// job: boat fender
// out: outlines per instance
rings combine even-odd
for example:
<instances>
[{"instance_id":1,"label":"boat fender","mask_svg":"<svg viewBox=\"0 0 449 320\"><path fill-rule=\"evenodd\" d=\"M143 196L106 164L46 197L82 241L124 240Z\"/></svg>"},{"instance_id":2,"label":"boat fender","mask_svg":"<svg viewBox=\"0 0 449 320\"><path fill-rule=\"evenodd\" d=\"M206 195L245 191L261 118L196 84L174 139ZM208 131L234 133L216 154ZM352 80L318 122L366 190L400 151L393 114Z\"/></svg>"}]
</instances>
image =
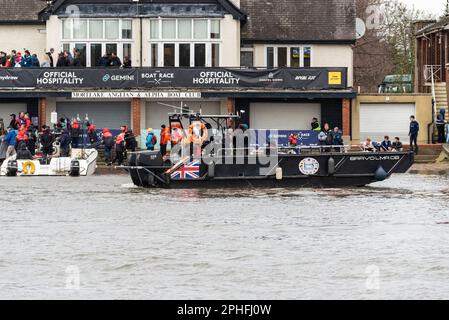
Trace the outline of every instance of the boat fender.
<instances>
[{"instance_id":1,"label":"boat fender","mask_svg":"<svg viewBox=\"0 0 449 320\"><path fill-rule=\"evenodd\" d=\"M71 162L70 171L70 176L75 177L79 177L80 175L80 164L78 160L74 160Z\"/></svg>"},{"instance_id":2,"label":"boat fender","mask_svg":"<svg viewBox=\"0 0 449 320\"><path fill-rule=\"evenodd\" d=\"M16 160L10 160L7 165L7 176L16 176L18 171L18 164Z\"/></svg>"},{"instance_id":3,"label":"boat fender","mask_svg":"<svg viewBox=\"0 0 449 320\"><path fill-rule=\"evenodd\" d=\"M331 156L328 160L328 174L330 175L334 175L335 171L335 159L332 157Z\"/></svg>"},{"instance_id":4,"label":"boat fender","mask_svg":"<svg viewBox=\"0 0 449 320\"><path fill-rule=\"evenodd\" d=\"M377 181L384 181L387 177L388 174L387 173L383 168L382 166L379 166L376 171L375 173L375 177Z\"/></svg>"},{"instance_id":5,"label":"boat fender","mask_svg":"<svg viewBox=\"0 0 449 320\"><path fill-rule=\"evenodd\" d=\"M282 168L278 167L277 169L276 167L276 179L278 180L282 180L283 178L283 172Z\"/></svg>"},{"instance_id":6,"label":"boat fender","mask_svg":"<svg viewBox=\"0 0 449 320\"><path fill-rule=\"evenodd\" d=\"M208 166L208 177L210 178L214 178L215 176L215 165L214 163L210 163Z\"/></svg>"}]
</instances>

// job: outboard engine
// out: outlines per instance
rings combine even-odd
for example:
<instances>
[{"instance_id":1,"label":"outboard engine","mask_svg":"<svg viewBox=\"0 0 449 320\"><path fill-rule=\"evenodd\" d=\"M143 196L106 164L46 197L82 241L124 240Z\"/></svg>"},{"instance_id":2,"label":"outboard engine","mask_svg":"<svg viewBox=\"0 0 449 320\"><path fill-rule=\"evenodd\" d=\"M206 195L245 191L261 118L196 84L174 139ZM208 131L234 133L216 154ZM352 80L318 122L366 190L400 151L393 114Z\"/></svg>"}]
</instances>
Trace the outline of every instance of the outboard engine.
<instances>
[{"instance_id":1,"label":"outboard engine","mask_svg":"<svg viewBox=\"0 0 449 320\"><path fill-rule=\"evenodd\" d=\"M70 171L70 176L75 177L79 177L80 175L80 162L78 160L74 160L71 162Z\"/></svg>"},{"instance_id":2,"label":"outboard engine","mask_svg":"<svg viewBox=\"0 0 449 320\"><path fill-rule=\"evenodd\" d=\"M17 176L18 168L18 164L16 160L9 160L7 166L7 171L6 175L9 176Z\"/></svg>"},{"instance_id":3,"label":"outboard engine","mask_svg":"<svg viewBox=\"0 0 449 320\"><path fill-rule=\"evenodd\" d=\"M162 181L156 179L155 175L163 179L163 174L167 167L168 166L164 166L164 161L162 156L159 151L143 151L141 152L134 152L129 155L128 160L128 165L131 167L145 167L141 169L129 169L130 175L133 182L136 186L143 187L147 187L154 186Z\"/></svg>"}]
</instances>

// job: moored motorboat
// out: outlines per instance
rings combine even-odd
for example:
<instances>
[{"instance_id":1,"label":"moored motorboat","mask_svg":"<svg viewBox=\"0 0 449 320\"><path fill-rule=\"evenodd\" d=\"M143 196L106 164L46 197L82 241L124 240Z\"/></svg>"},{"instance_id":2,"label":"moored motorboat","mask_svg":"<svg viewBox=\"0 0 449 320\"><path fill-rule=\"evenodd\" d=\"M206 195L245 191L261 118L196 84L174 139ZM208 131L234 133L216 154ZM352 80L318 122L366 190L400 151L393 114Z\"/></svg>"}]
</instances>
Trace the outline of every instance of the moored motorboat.
<instances>
[{"instance_id":1,"label":"moored motorboat","mask_svg":"<svg viewBox=\"0 0 449 320\"><path fill-rule=\"evenodd\" d=\"M53 157L46 161L38 158L30 160L22 160L16 159L16 155L12 156L4 161L0 168L0 176L89 176L94 174L97 167L98 150L92 149L72 149L71 157Z\"/></svg>"}]
</instances>

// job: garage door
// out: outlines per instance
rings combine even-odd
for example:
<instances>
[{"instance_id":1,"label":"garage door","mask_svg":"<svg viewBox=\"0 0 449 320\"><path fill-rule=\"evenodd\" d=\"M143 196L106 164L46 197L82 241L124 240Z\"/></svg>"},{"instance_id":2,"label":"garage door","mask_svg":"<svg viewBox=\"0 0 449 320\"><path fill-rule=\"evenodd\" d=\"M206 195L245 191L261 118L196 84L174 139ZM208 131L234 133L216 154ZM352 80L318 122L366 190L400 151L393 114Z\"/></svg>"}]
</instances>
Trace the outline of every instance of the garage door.
<instances>
[{"instance_id":1,"label":"garage door","mask_svg":"<svg viewBox=\"0 0 449 320\"><path fill-rule=\"evenodd\" d=\"M162 124L168 124L168 113L178 112L181 107L181 101L169 102L164 101L162 105L157 102L147 102L146 109L146 127L149 128L159 129ZM183 102L184 107L192 111L197 112L201 110L203 115L220 115L220 102L206 102ZM176 106L178 109L172 108L169 106Z\"/></svg>"},{"instance_id":2,"label":"garage door","mask_svg":"<svg viewBox=\"0 0 449 320\"><path fill-rule=\"evenodd\" d=\"M369 137L375 141L382 141L387 134L392 139L397 136L404 140L408 138L409 126L409 120L410 116L415 114L415 104L361 104L360 109L360 130L361 140L364 140Z\"/></svg>"},{"instance_id":3,"label":"garage door","mask_svg":"<svg viewBox=\"0 0 449 320\"><path fill-rule=\"evenodd\" d=\"M291 130L310 130L310 124L313 118L321 119L321 104L315 104L301 103L297 104L283 103L250 103L250 126L254 129L268 129Z\"/></svg>"},{"instance_id":4,"label":"garage door","mask_svg":"<svg viewBox=\"0 0 449 320\"><path fill-rule=\"evenodd\" d=\"M92 122L96 124L97 128L103 128L118 129L122 125L126 125L130 126L131 122L131 109L130 102L94 102L90 103L74 102L59 102L57 105L57 109L58 117L65 115L71 119L79 115L81 119L84 119L86 114Z\"/></svg>"},{"instance_id":5,"label":"garage door","mask_svg":"<svg viewBox=\"0 0 449 320\"><path fill-rule=\"evenodd\" d=\"M27 111L27 104L15 103L10 104L8 103L0 103L0 119L3 119L3 121L5 128L9 126L10 120L10 114L14 114L18 115L20 111Z\"/></svg>"}]
</instances>

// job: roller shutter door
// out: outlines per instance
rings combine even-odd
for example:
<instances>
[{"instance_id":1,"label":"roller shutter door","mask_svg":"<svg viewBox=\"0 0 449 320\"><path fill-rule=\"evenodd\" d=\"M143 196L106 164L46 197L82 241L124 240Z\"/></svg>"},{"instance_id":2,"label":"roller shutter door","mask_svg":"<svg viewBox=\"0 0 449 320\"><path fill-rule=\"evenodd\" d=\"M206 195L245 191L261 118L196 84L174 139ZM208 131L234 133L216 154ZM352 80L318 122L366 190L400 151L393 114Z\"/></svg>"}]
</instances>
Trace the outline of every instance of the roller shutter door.
<instances>
[{"instance_id":1,"label":"roller shutter door","mask_svg":"<svg viewBox=\"0 0 449 320\"><path fill-rule=\"evenodd\" d=\"M177 108L181 108L181 101L167 102L163 101L164 105L161 105L156 102L147 102L146 107L146 127L149 128L159 129L162 124L168 124L168 113L179 112L179 109L175 109L165 105L176 106ZM201 109L203 115L220 115L220 102L184 102L184 106L190 110L198 113Z\"/></svg>"},{"instance_id":2,"label":"roller shutter door","mask_svg":"<svg viewBox=\"0 0 449 320\"><path fill-rule=\"evenodd\" d=\"M310 124L313 118L321 119L321 104L307 103L250 103L250 126L254 129L267 129L290 130L310 130Z\"/></svg>"},{"instance_id":3,"label":"roller shutter door","mask_svg":"<svg viewBox=\"0 0 449 320\"><path fill-rule=\"evenodd\" d=\"M360 138L363 142L367 137L375 141L382 141L385 135L389 135L391 140L397 136L404 140L408 139L409 125L409 120L410 116L415 114L415 104L360 104Z\"/></svg>"},{"instance_id":4,"label":"roller shutter door","mask_svg":"<svg viewBox=\"0 0 449 320\"><path fill-rule=\"evenodd\" d=\"M88 114L89 119L95 123L98 129L103 128L118 129L122 125L126 125L130 126L131 122L131 102L93 102L89 103L77 102L59 102L57 105L57 109L58 117L65 115L71 119L79 114L80 118L84 119L85 115Z\"/></svg>"},{"instance_id":5,"label":"roller shutter door","mask_svg":"<svg viewBox=\"0 0 449 320\"><path fill-rule=\"evenodd\" d=\"M26 112L27 110L27 104L23 103L0 103L0 119L3 119L4 125L6 129L9 125L10 121L10 115L15 113L18 117L19 112L23 111Z\"/></svg>"}]
</instances>

